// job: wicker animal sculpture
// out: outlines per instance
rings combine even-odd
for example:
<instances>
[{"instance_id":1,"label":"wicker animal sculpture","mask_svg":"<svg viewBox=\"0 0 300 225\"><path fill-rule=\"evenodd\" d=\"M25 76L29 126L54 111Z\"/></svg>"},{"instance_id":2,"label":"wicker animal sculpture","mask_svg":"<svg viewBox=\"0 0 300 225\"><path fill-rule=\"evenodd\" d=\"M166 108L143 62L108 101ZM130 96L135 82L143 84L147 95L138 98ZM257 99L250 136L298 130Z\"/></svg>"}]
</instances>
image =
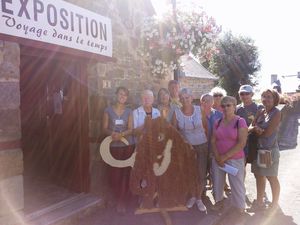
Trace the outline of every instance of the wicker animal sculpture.
<instances>
[{"instance_id":1,"label":"wicker animal sculpture","mask_svg":"<svg viewBox=\"0 0 300 225\"><path fill-rule=\"evenodd\" d=\"M144 131L140 138L136 148L136 156L134 165L132 169L130 180L130 188L133 193L141 196L142 202L140 208L168 208L185 205L187 195L195 195L198 184L197 166L196 155L191 146L183 138L177 130L163 119L159 118L153 120L149 118L145 122Z\"/></svg>"}]
</instances>

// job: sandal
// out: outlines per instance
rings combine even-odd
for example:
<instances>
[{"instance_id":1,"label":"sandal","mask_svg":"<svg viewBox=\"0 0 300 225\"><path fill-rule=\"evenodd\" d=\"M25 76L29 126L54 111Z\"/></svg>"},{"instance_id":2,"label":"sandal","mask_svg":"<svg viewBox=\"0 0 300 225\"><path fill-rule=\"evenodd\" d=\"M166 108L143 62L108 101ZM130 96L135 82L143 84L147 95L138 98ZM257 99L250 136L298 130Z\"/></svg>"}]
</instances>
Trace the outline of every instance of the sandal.
<instances>
[{"instance_id":1,"label":"sandal","mask_svg":"<svg viewBox=\"0 0 300 225\"><path fill-rule=\"evenodd\" d=\"M223 211L224 207L224 200L223 200L216 202L212 207L211 205L211 210L214 211L219 212Z\"/></svg>"},{"instance_id":2,"label":"sandal","mask_svg":"<svg viewBox=\"0 0 300 225\"><path fill-rule=\"evenodd\" d=\"M262 212L266 210L266 206L263 204L258 204L257 200L254 200L252 203L251 207L246 210L248 212L253 213Z\"/></svg>"}]
</instances>

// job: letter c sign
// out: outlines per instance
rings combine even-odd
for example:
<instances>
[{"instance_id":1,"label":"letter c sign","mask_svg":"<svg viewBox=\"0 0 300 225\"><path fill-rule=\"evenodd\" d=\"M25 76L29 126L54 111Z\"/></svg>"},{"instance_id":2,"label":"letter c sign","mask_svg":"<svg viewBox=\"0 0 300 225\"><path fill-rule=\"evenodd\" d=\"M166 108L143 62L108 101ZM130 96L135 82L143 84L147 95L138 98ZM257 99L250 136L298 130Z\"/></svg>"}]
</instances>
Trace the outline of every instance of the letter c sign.
<instances>
[{"instance_id":1,"label":"letter c sign","mask_svg":"<svg viewBox=\"0 0 300 225\"><path fill-rule=\"evenodd\" d=\"M104 161L105 162L111 166L114 167L120 168L129 167L133 167L134 165L135 160L136 152L133 153L131 157L126 160L117 160L111 155L110 150L110 143L112 142L112 138L111 136L107 136L102 142L99 149L100 153L101 156ZM121 140L124 144L129 145L128 141L124 138L121 139Z\"/></svg>"}]
</instances>

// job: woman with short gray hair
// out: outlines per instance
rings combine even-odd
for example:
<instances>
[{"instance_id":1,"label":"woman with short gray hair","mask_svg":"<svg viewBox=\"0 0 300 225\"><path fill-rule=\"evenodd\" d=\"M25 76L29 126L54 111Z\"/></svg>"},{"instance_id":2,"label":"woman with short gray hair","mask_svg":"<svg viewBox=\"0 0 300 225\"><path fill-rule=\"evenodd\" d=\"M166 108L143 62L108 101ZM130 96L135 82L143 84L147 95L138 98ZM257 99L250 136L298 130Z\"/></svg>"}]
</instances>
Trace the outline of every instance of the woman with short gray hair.
<instances>
[{"instance_id":1,"label":"woman with short gray hair","mask_svg":"<svg viewBox=\"0 0 300 225\"><path fill-rule=\"evenodd\" d=\"M223 96L224 98L227 94L226 90L220 87L214 87L210 92L210 93L213 97L213 104L212 108L213 108L221 112L223 112L223 110L221 106L221 100Z\"/></svg>"},{"instance_id":2,"label":"woman with short gray hair","mask_svg":"<svg viewBox=\"0 0 300 225\"><path fill-rule=\"evenodd\" d=\"M145 119L147 116L153 119L160 117L160 111L156 108L153 107L154 99L154 95L152 91L147 89L148 90L144 90L141 94L141 99L142 105L133 111L133 122L134 134L135 136L139 136L141 133L143 129L145 121Z\"/></svg>"}]
</instances>

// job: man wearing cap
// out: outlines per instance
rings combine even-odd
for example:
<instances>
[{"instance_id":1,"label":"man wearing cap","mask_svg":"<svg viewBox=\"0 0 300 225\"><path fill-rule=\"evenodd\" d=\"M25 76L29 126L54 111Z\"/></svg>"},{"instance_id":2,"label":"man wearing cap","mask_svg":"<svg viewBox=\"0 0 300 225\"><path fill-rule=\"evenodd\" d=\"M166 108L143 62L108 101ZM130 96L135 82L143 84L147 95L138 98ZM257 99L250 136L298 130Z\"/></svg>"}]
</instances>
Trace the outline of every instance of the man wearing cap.
<instances>
[{"instance_id":1,"label":"man wearing cap","mask_svg":"<svg viewBox=\"0 0 300 225\"><path fill-rule=\"evenodd\" d=\"M252 85L242 85L239 90L239 95L241 102L242 103L238 105L236 109L236 114L245 119L248 127L253 121L258 110L262 108L261 104L260 106L255 103L252 98L254 94ZM248 157L249 149L249 138L251 137L248 137L248 142L244 150L247 162L249 162L252 160Z\"/></svg>"},{"instance_id":2,"label":"man wearing cap","mask_svg":"<svg viewBox=\"0 0 300 225\"><path fill-rule=\"evenodd\" d=\"M253 100L252 98L254 94L252 86L248 85L242 85L239 90L239 96L242 103L237 106L236 113L240 116L246 120L248 127L252 122L257 112L262 106L258 106Z\"/></svg>"}]
</instances>

